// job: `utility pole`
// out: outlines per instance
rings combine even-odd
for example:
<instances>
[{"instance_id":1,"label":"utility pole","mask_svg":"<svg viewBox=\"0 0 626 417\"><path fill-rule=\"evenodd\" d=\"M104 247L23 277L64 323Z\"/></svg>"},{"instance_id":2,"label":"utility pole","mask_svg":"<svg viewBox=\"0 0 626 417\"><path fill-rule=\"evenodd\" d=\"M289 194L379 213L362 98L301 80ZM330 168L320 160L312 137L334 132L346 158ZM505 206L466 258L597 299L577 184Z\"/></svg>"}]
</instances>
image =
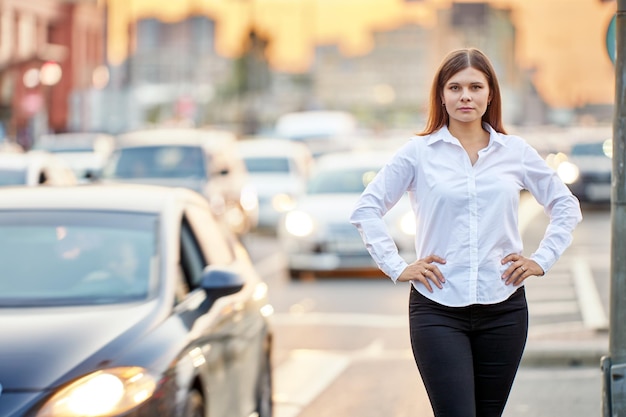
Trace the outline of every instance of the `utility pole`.
<instances>
[{"instance_id":1,"label":"utility pole","mask_svg":"<svg viewBox=\"0 0 626 417\"><path fill-rule=\"evenodd\" d=\"M626 73L626 0L617 0L617 6L615 31L616 39L615 72L615 106L613 126L613 151L611 213L611 279L609 355L602 359L603 384L602 401L603 417L626 417L626 177Z\"/></svg>"}]
</instances>

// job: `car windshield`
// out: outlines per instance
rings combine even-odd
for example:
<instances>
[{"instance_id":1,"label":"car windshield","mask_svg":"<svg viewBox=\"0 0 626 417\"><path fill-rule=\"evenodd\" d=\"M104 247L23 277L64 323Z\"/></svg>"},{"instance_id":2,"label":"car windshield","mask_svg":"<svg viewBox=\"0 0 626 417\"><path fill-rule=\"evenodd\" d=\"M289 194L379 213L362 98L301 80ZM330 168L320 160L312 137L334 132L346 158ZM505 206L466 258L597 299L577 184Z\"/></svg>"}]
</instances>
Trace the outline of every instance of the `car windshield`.
<instances>
[{"instance_id":1,"label":"car windshield","mask_svg":"<svg viewBox=\"0 0 626 417\"><path fill-rule=\"evenodd\" d=\"M41 144L37 144L32 148L38 150L44 150L53 153L90 153L95 151L92 144L54 143L43 143Z\"/></svg>"},{"instance_id":2,"label":"car windshield","mask_svg":"<svg viewBox=\"0 0 626 417\"><path fill-rule=\"evenodd\" d=\"M27 180L26 175L26 170L6 169L0 169L0 186L19 185L26 184Z\"/></svg>"},{"instance_id":3,"label":"car windshield","mask_svg":"<svg viewBox=\"0 0 626 417\"><path fill-rule=\"evenodd\" d=\"M609 152L607 148L611 146L610 141L604 141L606 142L590 143L581 143L573 145L571 151L571 156L608 156Z\"/></svg>"},{"instance_id":4,"label":"car windshield","mask_svg":"<svg viewBox=\"0 0 626 417\"><path fill-rule=\"evenodd\" d=\"M287 158L281 157L248 157L243 160L249 173L290 173L289 161Z\"/></svg>"},{"instance_id":5,"label":"car windshield","mask_svg":"<svg viewBox=\"0 0 626 417\"><path fill-rule=\"evenodd\" d=\"M331 170L318 172L310 181L308 187L308 194L347 193L362 193L367 185L375 176L377 172L377 168L362 168L358 169Z\"/></svg>"},{"instance_id":6,"label":"car windshield","mask_svg":"<svg viewBox=\"0 0 626 417\"><path fill-rule=\"evenodd\" d=\"M110 164L108 164L103 173L104 178L124 179L143 178L206 178L207 174L203 160L203 152L201 148L196 146L144 146L120 149L115 153Z\"/></svg>"},{"instance_id":7,"label":"car windshield","mask_svg":"<svg viewBox=\"0 0 626 417\"><path fill-rule=\"evenodd\" d=\"M122 212L66 211L0 211L0 263L2 270L0 277L0 307L51 306L106 304L143 300L151 296L157 288L156 257L156 228L157 220L155 215Z\"/></svg>"}]
</instances>

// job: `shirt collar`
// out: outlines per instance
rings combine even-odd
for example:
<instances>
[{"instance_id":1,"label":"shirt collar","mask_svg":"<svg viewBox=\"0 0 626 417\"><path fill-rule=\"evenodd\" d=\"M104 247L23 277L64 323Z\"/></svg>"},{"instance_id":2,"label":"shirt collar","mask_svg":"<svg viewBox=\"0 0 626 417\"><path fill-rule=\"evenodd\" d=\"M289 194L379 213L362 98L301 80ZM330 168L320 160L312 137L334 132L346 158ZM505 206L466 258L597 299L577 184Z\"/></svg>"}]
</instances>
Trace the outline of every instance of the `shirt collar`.
<instances>
[{"instance_id":1,"label":"shirt collar","mask_svg":"<svg viewBox=\"0 0 626 417\"><path fill-rule=\"evenodd\" d=\"M447 126L443 126L442 128L428 136L427 140L427 144L431 145L437 142L442 141L450 143L459 144L459 142L449 131ZM488 148L492 143L496 143L502 146L506 146L506 142L501 134L497 132L487 123L483 123L483 127L490 133L490 138Z\"/></svg>"}]
</instances>

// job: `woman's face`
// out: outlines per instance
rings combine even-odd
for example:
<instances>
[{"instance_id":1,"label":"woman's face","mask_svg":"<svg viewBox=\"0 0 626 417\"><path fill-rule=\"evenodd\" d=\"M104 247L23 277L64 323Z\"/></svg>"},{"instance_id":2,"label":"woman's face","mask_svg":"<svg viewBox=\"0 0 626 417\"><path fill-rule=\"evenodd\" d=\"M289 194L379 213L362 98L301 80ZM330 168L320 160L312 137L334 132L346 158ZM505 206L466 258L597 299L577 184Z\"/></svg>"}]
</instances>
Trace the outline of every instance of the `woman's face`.
<instances>
[{"instance_id":1,"label":"woman's face","mask_svg":"<svg viewBox=\"0 0 626 417\"><path fill-rule=\"evenodd\" d=\"M468 67L454 74L446 83L443 88L442 100L449 117L450 123L469 123L476 122L480 123L490 101L490 91L488 82L484 73L472 67Z\"/></svg>"}]
</instances>

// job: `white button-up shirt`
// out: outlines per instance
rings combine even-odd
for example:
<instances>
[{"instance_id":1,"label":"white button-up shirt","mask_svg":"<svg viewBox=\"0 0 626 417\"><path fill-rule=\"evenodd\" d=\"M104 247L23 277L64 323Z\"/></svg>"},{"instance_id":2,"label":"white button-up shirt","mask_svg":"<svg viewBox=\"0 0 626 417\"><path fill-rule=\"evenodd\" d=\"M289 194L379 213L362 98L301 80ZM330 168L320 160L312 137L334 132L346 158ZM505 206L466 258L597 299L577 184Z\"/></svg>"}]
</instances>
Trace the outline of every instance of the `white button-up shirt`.
<instances>
[{"instance_id":1,"label":"white button-up shirt","mask_svg":"<svg viewBox=\"0 0 626 417\"><path fill-rule=\"evenodd\" d=\"M432 294L418 281L411 282L419 292L438 303L453 307L501 302L509 297L518 287L506 284L501 277L509 265L502 265L501 260L510 253L522 254L523 244L518 228L519 199L521 190L528 190L543 207L549 218L549 224L537 249L530 257L547 272L571 243L573 230L582 219L579 202L554 172L532 147L519 137L501 134L484 124L490 135L488 146L478 152L478 159L473 166L468 155L460 143L445 127L430 135L414 137L398 151L366 188L355 207L349 221L358 228L368 250L380 269L395 281L408 265L400 256L394 242L387 231L382 216L408 191L416 218L416 233L415 244L417 260L433 254L446 259L446 264L435 264L446 279L441 290L434 285Z\"/></svg>"}]
</instances>

